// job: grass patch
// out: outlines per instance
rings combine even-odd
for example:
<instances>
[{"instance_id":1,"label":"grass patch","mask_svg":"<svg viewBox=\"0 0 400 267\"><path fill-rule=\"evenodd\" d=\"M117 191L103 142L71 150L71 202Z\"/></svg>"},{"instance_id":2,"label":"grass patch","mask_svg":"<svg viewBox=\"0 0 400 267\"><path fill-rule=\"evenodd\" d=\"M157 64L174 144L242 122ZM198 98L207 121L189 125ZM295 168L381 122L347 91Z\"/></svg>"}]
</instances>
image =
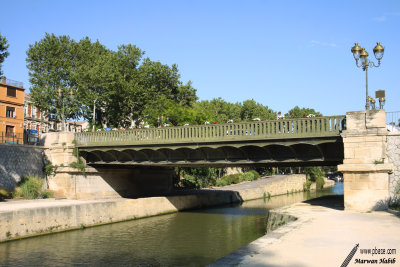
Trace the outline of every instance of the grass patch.
<instances>
[{"instance_id":1,"label":"grass patch","mask_svg":"<svg viewBox=\"0 0 400 267\"><path fill-rule=\"evenodd\" d=\"M53 197L53 196L52 192L43 189L44 182L43 178L31 176L27 176L22 179L17 185L17 186L14 190L12 196L15 197L27 199L35 199L48 198Z\"/></svg>"},{"instance_id":2,"label":"grass patch","mask_svg":"<svg viewBox=\"0 0 400 267\"><path fill-rule=\"evenodd\" d=\"M6 188L0 188L0 201L10 197L11 194L10 193Z\"/></svg>"}]
</instances>

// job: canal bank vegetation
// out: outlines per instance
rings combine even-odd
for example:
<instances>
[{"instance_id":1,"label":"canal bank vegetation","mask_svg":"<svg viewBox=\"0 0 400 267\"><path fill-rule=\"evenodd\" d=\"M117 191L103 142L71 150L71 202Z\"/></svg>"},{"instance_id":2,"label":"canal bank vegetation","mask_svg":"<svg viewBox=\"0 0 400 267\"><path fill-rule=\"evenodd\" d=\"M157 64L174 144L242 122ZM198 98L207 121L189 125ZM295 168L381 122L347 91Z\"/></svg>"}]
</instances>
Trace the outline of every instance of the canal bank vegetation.
<instances>
[{"instance_id":1,"label":"canal bank vegetation","mask_svg":"<svg viewBox=\"0 0 400 267\"><path fill-rule=\"evenodd\" d=\"M325 177L325 173L323 171L321 167L305 167L303 171L303 173L307 175L307 180L304 187L306 191L309 191L313 183L316 183L316 189L318 190L322 190L324 186L325 182L324 177Z\"/></svg>"},{"instance_id":2,"label":"canal bank vegetation","mask_svg":"<svg viewBox=\"0 0 400 267\"><path fill-rule=\"evenodd\" d=\"M397 187L396 185L395 193L390 202L389 208L390 207L392 209L400 212L400 178L397 182Z\"/></svg>"},{"instance_id":3,"label":"canal bank vegetation","mask_svg":"<svg viewBox=\"0 0 400 267\"><path fill-rule=\"evenodd\" d=\"M53 193L49 191L44 189L44 179L40 177L30 176L26 176L18 183L13 192L9 193L8 194L7 198L12 197L12 198L33 199L38 199L49 198L53 197Z\"/></svg>"},{"instance_id":4,"label":"canal bank vegetation","mask_svg":"<svg viewBox=\"0 0 400 267\"><path fill-rule=\"evenodd\" d=\"M227 174L227 168L179 168L179 167L175 169L176 178L175 183L176 187L185 188L197 188L195 189L205 188L213 186L217 186L217 187L240 183L246 181L253 181L258 179L261 175L255 170L245 170L241 169L236 173L231 174Z\"/></svg>"},{"instance_id":5,"label":"canal bank vegetation","mask_svg":"<svg viewBox=\"0 0 400 267\"><path fill-rule=\"evenodd\" d=\"M18 183L12 194L13 197L16 198L32 199L47 198L53 197L53 195L50 191L43 189L44 185L44 179L40 177L30 176L26 176Z\"/></svg>"},{"instance_id":6,"label":"canal bank vegetation","mask_svg":"<svg viewBox=\"0 0 400 267\"><path fill-rule=\"evenodd\" d=\"M261 168L237 168L236 172L232 173L232 170L228 171L228 168L197 168L179 167L175 168L175 179L174 183L175 187L179 188L200 189L215 186L220 187L247 181L253 181L265 176L273 176L277 174L306 174L308 180L303 184L304 191L310 191L312 184L316 184L315 189L320 190L324 188L326 172L332 171L332 168L315 167L309 167L299 168L301 167L292 168L288 167L284 168L267 167Z\"/></svg>"}]
</instances>

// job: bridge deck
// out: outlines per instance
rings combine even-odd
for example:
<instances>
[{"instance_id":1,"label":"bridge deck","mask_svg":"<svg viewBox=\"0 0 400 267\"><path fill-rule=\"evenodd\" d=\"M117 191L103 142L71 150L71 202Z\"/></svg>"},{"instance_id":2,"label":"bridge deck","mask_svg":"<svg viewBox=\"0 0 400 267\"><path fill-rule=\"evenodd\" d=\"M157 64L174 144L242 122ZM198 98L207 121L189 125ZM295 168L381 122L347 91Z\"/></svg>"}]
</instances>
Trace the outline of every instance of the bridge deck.
<instances>
[{"instance_id":1,"label":"bridge deck","mask_svg":"<svg viewBox=\"0 0 400 267\"><path fill-rule=\"evenodd\" d=\"M224 142L273 139L284 139L326 137L340 136L340 131L343 129L345 116L331 116L327 117L319 117L295 119L287 119L224 124L217 124L194 126L186 126L144 129L138 129L122 131L109 131L78 133L75 134L76 146L80 148L99 147L128 146L143 145L170 144L180 144L210 142Z\"/></svg>"}]
</instances>

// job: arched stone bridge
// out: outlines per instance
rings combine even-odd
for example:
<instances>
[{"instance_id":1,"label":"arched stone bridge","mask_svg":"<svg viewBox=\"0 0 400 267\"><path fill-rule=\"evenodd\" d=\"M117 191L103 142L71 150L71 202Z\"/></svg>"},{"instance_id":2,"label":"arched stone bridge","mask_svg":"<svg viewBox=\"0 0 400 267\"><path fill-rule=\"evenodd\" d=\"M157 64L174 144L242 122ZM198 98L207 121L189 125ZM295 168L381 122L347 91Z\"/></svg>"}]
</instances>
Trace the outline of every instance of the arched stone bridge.
<instances>
[{"instance_id":1,"label":"arched stone bridge","mask_svg":"<svg viewBox=\"0 0 400 267\"><path fill-rule=\"evenodd\" d=\"M95 166L104 165L161 166L188 166L192 167L209 166L221 167L226 166L296 166L319 165L336 165L343 162L343 144L340 132L345 128L345 116L331 116L308 118L262 121L238 123L174 127L118 131L75 133L75 141L80 155L86 160L87 164Z\"/></svg>"}]
</instances>

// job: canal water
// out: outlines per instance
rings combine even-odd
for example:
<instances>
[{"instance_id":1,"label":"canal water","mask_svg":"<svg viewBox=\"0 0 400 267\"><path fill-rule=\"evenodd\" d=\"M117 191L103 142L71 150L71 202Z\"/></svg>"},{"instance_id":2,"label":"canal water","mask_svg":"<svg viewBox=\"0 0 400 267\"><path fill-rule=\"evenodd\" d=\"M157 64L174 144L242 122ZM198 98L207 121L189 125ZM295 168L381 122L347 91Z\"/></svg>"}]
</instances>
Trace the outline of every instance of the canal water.
<instances>
[{"instance_id":1,"label":"canal water","mask_svg":"<svg viewBox=\"0 0 400 267\"><path fill-rule=\"evenodd\" d=\"M0 244L0 266L148 266L204 266L226 255L264 235L266 230L266 220L269 209L275 208L324 195L343 194L343 183L337 183L334 187L320 192L297 193L245 202L239 205L235 205L176 213L78 230L13 241Z\"/></svg>"}]
</instances>

